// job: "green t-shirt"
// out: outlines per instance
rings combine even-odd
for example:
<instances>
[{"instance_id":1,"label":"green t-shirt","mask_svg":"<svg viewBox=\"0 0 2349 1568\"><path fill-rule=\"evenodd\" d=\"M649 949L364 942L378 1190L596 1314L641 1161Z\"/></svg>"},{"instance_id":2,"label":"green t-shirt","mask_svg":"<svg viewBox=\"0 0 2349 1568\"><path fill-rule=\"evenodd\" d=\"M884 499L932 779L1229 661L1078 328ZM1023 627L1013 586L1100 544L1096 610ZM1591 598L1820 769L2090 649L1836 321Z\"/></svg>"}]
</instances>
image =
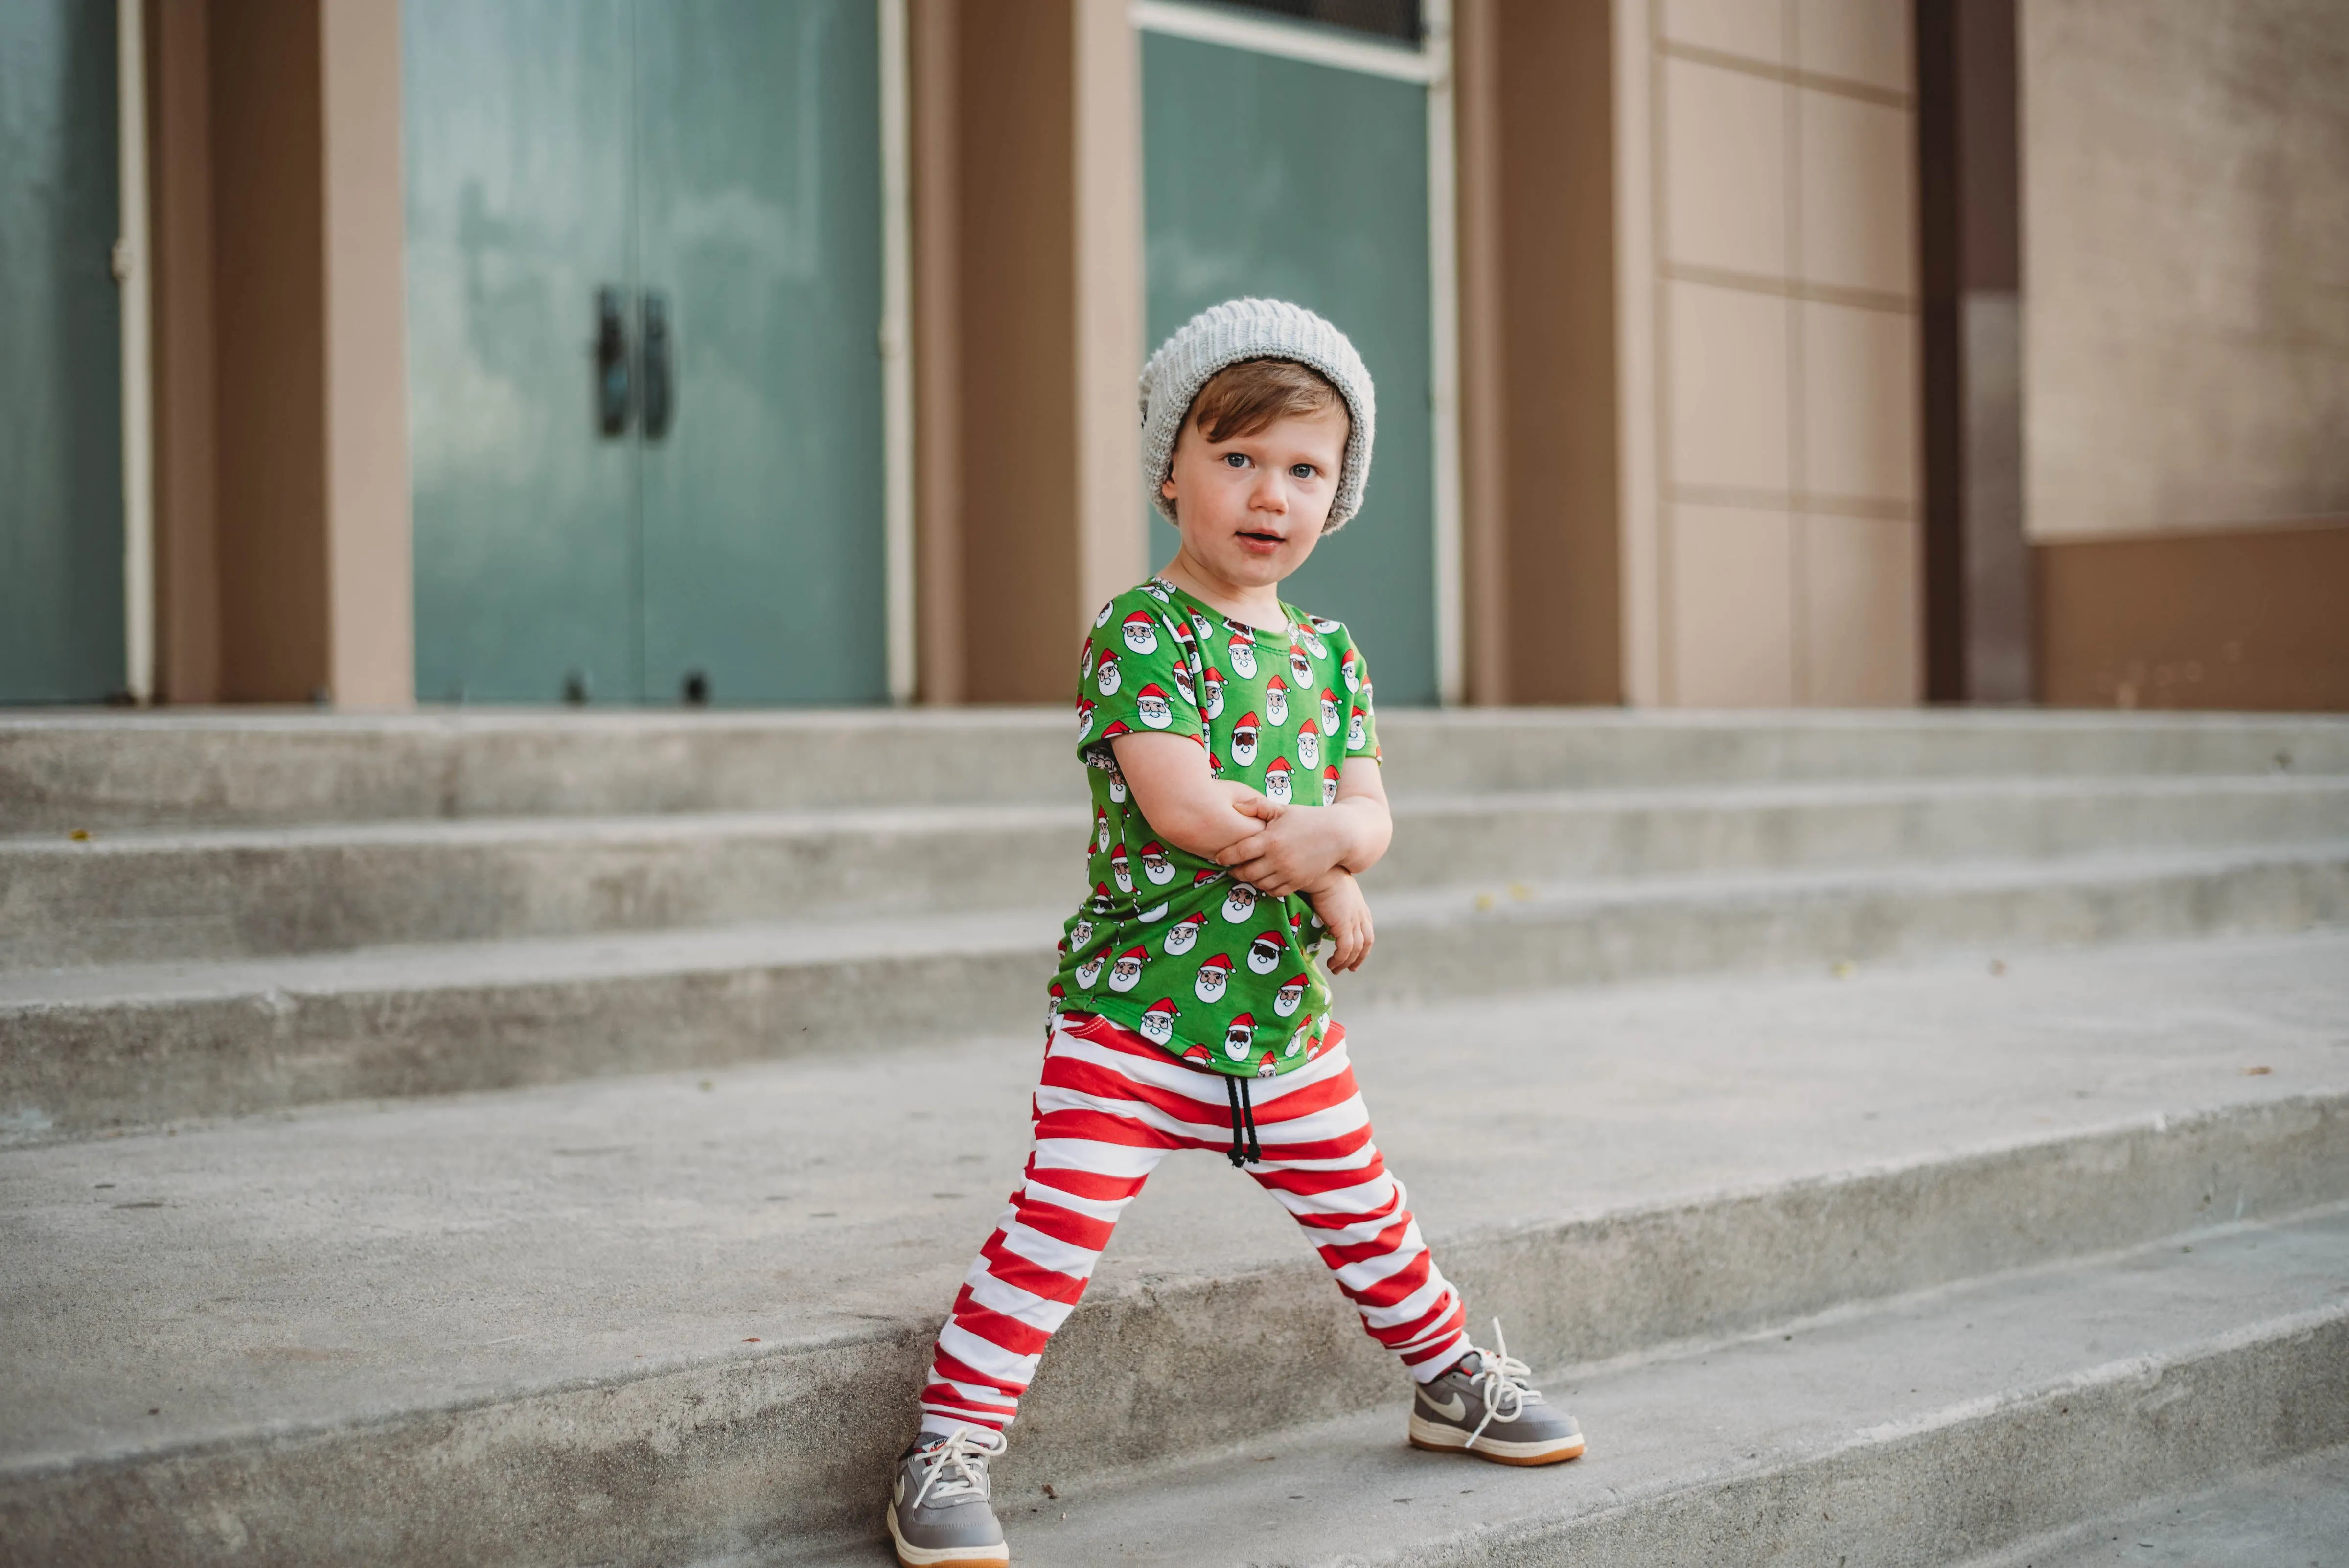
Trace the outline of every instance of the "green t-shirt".
<instances>
[{"instance_id":1,"label":"green t-shirt","mask_svg":"<svg viewBox=\"0 0 2349 1568\"><path fill-rule=\"evenodd\" d=\"M1378 757L1369 674L1344 626L1281 606L1290 623L1287 635L1235 623L1171 583L1155 577L1115 597L1099 615L1081 651L1077 706L1079 755L1089 764L1093 812L1087 875L1093 892L1066 925L1050 1011L1092 1012L1127 1027L1187 1062L1234 1075L1268 1076L1303 1065L1319 1053L1329 1024L1330 987L1317 950L1328 935L1305 896L1263 896L1219 865L1162 841L1131 798L1109 742L1122 733L1152 732L1190 736L1206 748L1215 777L1242 782L1296 808L1333 803L1347 757Z\"/></svg>"}]
</instances>

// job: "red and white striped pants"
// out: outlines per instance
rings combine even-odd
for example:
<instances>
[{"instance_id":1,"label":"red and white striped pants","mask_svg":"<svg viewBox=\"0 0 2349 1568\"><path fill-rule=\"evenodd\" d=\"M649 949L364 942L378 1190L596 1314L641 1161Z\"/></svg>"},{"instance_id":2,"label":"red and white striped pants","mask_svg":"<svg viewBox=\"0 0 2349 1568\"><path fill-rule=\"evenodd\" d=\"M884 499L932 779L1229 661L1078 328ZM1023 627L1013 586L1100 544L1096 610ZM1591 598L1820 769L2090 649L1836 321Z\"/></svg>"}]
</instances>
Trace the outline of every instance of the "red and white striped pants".
<instances>
[{"instance_id":1,"label":"red and white striped pants","mask_svg":"<svg viewBox=\"0 0 2349 1568\"><path fill-rule=\"evenodd\" d=\"M921 1397L925 1432L950 1432L961 1425L1008 1427L1050 1336L1076 1305L1123 1211L1168 1151L1186 1148L1225 1153L1233 1141L1225 1077L1185 1064L1127 1030L1091 1014L1064 1019L1050 1043L1033 1106L1034 1138L1020 1186L968 1272L936 1345L931 1378ZM1333 1025L1321 1056L1292 1073L1250 1083L1262 1158L1246 1168L1299 1221L1374 1340L1394 1351L1420 1381L1437 1376L1468 1348L1462 1300L1435 1267L1399 1184L1383 1167L1338 1027Z\"/></svg>"}]
</instances>

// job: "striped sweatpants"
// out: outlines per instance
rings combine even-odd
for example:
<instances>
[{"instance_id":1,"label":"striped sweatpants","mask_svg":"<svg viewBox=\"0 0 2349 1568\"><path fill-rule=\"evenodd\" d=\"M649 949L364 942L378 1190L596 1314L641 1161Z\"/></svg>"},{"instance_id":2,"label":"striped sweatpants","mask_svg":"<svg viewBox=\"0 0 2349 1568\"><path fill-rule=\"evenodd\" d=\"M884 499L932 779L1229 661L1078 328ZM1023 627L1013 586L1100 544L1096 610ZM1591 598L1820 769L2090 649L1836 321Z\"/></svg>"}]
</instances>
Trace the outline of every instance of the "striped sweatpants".
<instances>
[{"instance_id":1,"label":"striped sweatpants","mask_svg":"<svg viewBox=\"0 0 2349 1568\"><path fill-rule=\"evenodd\" d=\"M1064 1017L1050 1042L1033 1105L1034 1137L1020 1184L968 1273L936 1345L930 1379L921 1396L924 1432L1009 1425L1050 1338L1077 1303L1122 1213L1167 1152L1188 1148L1225 1154L1233 1140L1225 1077L1182 1063L1129 1031L1092 1014ZM1370 1333L1423 1382L1442 1374L1467 1348L1463 1302L1433 1263L1399 1183L1386 1171L1337 1025L1320 1055L1301 1069L1250 1084L1262 1156L1247 1172L1294 1216Z\"/></svg>"}]
</instances>

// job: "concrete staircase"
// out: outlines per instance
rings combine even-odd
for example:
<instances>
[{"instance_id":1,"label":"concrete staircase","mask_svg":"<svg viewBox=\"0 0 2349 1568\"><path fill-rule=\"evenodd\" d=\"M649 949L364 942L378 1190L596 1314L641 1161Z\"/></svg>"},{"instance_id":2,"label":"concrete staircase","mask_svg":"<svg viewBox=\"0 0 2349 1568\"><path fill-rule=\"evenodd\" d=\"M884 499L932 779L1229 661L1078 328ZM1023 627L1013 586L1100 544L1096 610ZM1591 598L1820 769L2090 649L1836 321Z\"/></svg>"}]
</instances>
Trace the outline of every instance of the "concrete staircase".
<instances>
[{"instance_id":1,"label":"concrete staircase","mask_svg":"<svg viewBox=\"0 0 2349 1568\"><path fill-rule=\"evenodd\" d=\"M1592 1453L1562 1471L1520 1473L1402 1449L1400 1387L1272 1207L1236 1221L1222 1167L1174 1161L1134 1211L1033 1394L999 1484L1019 1562L1507 1563L1560 1559L1954 1563L2349 1438L2349 723L2319 720L2033 714L1720 716L1394 713L1382 724L1398 847L1370 881L1381 943L1340 996L1385 1147L1451 1272L1585 1421ZM21 718L0 721L0 1562L874 1562L875 1497L935 1325L1020 1158L1050 943L1081 888L1081 787L1058 713L1054 714Z\"/></svg>"}]
</instances>

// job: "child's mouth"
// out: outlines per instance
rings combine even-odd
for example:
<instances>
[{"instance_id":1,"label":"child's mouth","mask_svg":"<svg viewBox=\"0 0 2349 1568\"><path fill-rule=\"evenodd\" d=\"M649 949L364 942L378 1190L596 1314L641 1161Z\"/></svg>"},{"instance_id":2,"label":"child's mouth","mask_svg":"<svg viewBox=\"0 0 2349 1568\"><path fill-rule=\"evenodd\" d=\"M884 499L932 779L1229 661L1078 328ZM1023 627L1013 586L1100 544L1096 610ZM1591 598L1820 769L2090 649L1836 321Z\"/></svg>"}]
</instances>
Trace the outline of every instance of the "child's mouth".
<instances>
[{"instance_id":1,"label":"child's mouth","mask_svg":"<svg viewBox=\"0 0 2349 1568\"><path fill-rule=\"evenodd\" d=\"M1249 549L1268 552L1278 549L1283 542L1278 535L1243 531L1237 535Z\"/></svg>"}]
</instances>

